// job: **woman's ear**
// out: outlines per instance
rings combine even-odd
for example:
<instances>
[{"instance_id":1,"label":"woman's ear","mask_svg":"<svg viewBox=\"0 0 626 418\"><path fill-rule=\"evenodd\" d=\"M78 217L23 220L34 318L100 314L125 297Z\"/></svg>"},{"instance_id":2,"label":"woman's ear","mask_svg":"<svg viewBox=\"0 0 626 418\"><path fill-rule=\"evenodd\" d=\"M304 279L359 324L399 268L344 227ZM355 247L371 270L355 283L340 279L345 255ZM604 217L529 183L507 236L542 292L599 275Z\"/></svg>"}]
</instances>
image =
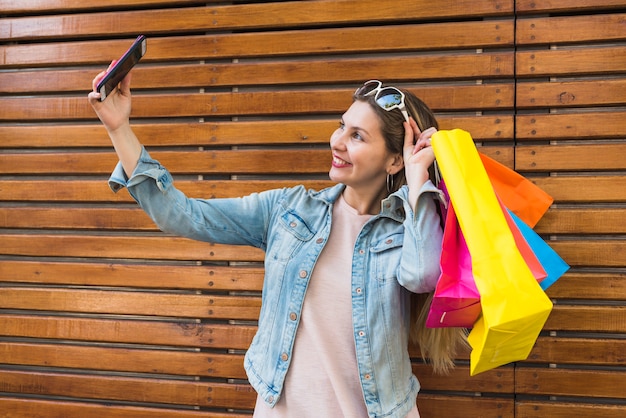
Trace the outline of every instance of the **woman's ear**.
<instances>
[{"instance_id":1,"label":"woman's ear","mask_svg":"<svg viewBox=\"0 0 626 418\"><path fill-rule=\"evenodd\" d=\"M398 173L403 167L404 169L404 162L403 157L401 153L394 155L393 159L390 164L388 173L392 175L394 175Z\"/></svg>"}]
</instances>

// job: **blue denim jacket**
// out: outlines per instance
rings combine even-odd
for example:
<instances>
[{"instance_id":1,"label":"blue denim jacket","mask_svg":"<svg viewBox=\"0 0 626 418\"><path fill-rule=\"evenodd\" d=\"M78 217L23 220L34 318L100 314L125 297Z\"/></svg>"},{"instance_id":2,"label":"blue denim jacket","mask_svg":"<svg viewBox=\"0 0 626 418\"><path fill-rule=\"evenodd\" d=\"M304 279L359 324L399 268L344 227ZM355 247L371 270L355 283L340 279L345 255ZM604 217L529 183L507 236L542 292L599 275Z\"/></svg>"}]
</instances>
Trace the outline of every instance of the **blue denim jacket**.
<instances>
[{"instance_id":1,"label":"blue denim jacket","mask_svg":"<svg viewBox=\"0 0 626 418\"><path fill-rule=\"evenodd\" d=\"M201 200L188 198L173 186L171 174L144 150L133 175L127 179L119 163L109 181L114 191L126 186L133 197L163 231L198 240L217 243L254 246L265 251L265 276L258 330L245 356L245 367L250 383L271 407L279 400L290 361L307 286L316 262L329 236L332 220L332 206L345 187L340 184L318 192L299 187L271 190L239 198ZM381 212L366 223L358 236L354 247L351 284L352 292L353 332L361 384L369 416L404 418L414 405L420 386L412 371L407 347L410 315L409 291L420 293L433 291L438 277L442 235L439 219L435 206L438 190L431 182L427 182L420 193L414 214L407 201L408 191L406 186L382 202Z\"/></svg>"}]
</instances>

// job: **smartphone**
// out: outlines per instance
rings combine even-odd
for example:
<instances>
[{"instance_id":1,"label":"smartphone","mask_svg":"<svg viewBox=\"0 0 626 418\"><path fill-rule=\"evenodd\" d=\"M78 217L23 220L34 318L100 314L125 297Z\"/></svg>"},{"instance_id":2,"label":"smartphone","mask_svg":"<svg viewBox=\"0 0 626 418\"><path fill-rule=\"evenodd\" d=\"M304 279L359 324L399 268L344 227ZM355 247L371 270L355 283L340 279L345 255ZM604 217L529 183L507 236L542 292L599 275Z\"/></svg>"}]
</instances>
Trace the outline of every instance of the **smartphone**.
<instances>
[{"instance_id":1,"label":"smartphone","mask_svg":"<svg viewBox=\"0 0 626 418\"><path fill-rule=\"evenodd\" d=\"M139 61L144 55L147 49L147 41L144 35L139 35L131 46L108 72L102 80L97 84L97 90L101 95L100 100L104 101L109 95L118 85L121 81L128 73Z\"/></svg>"}]
</instances>

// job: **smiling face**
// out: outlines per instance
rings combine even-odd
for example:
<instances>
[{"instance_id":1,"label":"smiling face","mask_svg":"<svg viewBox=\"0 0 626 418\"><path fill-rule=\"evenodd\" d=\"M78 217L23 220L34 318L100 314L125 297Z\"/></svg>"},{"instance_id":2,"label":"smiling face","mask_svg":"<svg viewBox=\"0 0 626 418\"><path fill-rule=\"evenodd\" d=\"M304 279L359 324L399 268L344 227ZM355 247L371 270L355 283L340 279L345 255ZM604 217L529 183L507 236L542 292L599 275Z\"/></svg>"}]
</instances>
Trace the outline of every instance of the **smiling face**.
<instances>
[{"instance_id":1,"label":"smiling face","mask_svg":"<svg viewBox=\"0 0 626 418\"><path fill-rule=\"evenodd\" d=\"M394 174L402 168L402 157L398 154L392 154L387 147L381 129L381 120L367 102L356 100L343 115L340 126L331 136L330 143L332 154L332 164L329 174L331 180L345 184L350 193L354 192L366 198L371 197L377 197L385 192L387 174Z\"/></svg>"}]
</instances>

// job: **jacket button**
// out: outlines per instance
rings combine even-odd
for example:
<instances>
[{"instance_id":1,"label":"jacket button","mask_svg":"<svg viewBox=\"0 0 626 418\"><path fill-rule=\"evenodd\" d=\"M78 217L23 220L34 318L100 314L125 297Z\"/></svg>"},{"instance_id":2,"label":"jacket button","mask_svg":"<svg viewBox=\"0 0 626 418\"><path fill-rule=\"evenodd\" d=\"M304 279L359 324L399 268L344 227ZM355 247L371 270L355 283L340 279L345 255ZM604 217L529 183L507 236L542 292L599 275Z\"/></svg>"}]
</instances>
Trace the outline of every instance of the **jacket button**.
<instances>
[{"instance_id":1,"label":"jacket button","mask_svg":"<svg viewBox=\"0 0 626 418\"><path fill-rule=\"evenodd\" d=\"M297 314L293 312L291 312L289 316L292 321L295 321L297 318Z\"/></svg>"},{"instance_id":2,"label":"jacket button","mask_svg":"<svg viewBox=\"0 0 626 418\"><path fill-rule=\"evenodd\" d=\"M297 226L296 222L290 222L290 226L291 228L295 228Z\"/></svg>"},{"instance_id":3,"label":"jacket button","mask_svg":"<svg viewBox=\"0 0 626 418\"><path fill-rule=\"evenodd\" d=\"M302 269L299 273L300 278L306 278L307 276L307 271L303 270Z\"/></svg>"},{"instance_id":4,"label":"jacket button","mask_svg":"<svg viewBox=\"0 0 626 418\"><path fill-rule=\"evenodd\" d=\"M270 396L267 398L267 402L269 403L273 403L274 401L274 396Z\"/></svg>"},{"instance_id":5,"label":"jacket button","mask_svg":"<svg viewBox=\"0 0 626 418\"><path fill-rule=\"evenodd\" d=\"M371 375L369 374L365 374L364 378L367 380L371 379Z\"/></svg>"},{"instance_id":6,"label":"jacket button","mask_svg":"<svg viewBox=\"0 0 626 418\"><path fill-rule=\"evenodd\" d=\"M323 238L318 238L316 241L317 244L321 244L324 240Z\"/></svg>"},{"instance_id":7,"label":"jacket button","mask_svg":"<svg viewBox=\"0 0 626 418\"><path fill-rule=\"evenodd\" d=\"M282 361L287 361L289 357L287 353L282 353L281 358Z\"/></svg>"},{"instance_id":8,"label":"jacket button","mask_svg":"<svg viewBox=\"0 0 626 418\"><path fill-rule=\"evenodd\" d=\"M360 249L359 251L359 255L360 253L361 255L365 253L366 252L362 249Z\"/></svg>"},{"instance_id":9,"label":"jacket button","mask_svg":"<svg viewBox=\"0 0 626 418\"><path fill-rule=\"evenodd\" d=\"M362 289L360 288L359 288L355 289L355 290L357 294L361 294L362 293Z\"/></svg>"},{"instance_id":10,"label":"jacket button","mask_svg":"<svg viewBox=\"0 0 626 418\"><path fill-rule=\"evenodd\" d=\"M365 332L363 331L359 331L358 335L361 337L363 337L365 334Z\"/></svg>"},{"instance_id":11,"label":"jacket button","mask_svg":"<svg viewBox=\"0 0 626 418\"><path fill-rule=\"evenodd\" d=\"M390 244L394 241L391 239L387 239L386 242L386 244Z\"/></svg>"}]
</instances>

